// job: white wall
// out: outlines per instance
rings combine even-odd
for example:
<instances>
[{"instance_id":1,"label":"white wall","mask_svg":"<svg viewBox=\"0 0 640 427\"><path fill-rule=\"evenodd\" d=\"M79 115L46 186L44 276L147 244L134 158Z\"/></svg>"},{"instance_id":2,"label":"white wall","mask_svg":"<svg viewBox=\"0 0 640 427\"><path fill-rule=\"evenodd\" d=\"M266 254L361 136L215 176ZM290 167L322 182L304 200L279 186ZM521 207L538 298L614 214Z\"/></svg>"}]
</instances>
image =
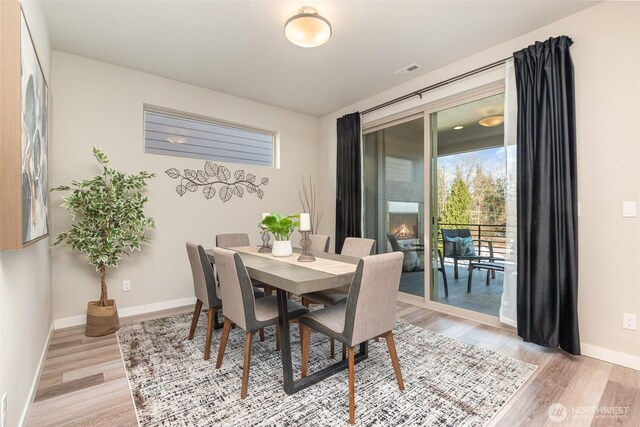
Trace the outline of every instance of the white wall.
<instances>
[{"instance_id":1,"label":"white wall","mask_svg":"<svg viewBox=\"0 0 640 427\"><path fill-rule=\"evenodd\" d=\"M638 2L604 2L532 32L422 76L323 117L321 123L322 157L332 177L335 173L336 144L335 139L335 120L344 114L363 110L385 101L504 58L536 41L564 34L571 36L575 43L571 49L575 68L578 150L578 178L581 213L579 225L579 312L581 337L584 353L640 368L640 332L622 329L622 312L640 313L640 282L636 267L640 254L640 227L638 218L621 218L622 200L640 200L640 145L637 140L640 132L640 8ZM367 120L378 118L470 88L467 80L430 92L421 102L417 97L408 102L365 116ZM335 206L335 181L323 196L324 206ZM486 83L495 80L496 70L476 77L474 81ZM334 209L328 209L327 223L334 223Z\"/></svg>"},{"instance_id":2,"label":"white wall","mask_svg":"<svg viewBox=\"0 0 640 427\"><path fill-rule=\"evenodd\" d=\"M50 240L44 239L20 251L0 251L0 396L7 392L7 426L16 426L20 424L30 401L32 388L39 372L39 364L46 348L52 324L51 259L48 247ZM22 1L23 8L46 79L50 86L50 46L44 14L40 4L30 1ZM51 147L52 140L50 135L49 143Z\"/></svg>"},{"instance_id":3,"label":"white wall","mask_svg":"<svg viewBox=\"0 0 640 427\"><path fill-rule=\"evenodd\" d=\"M56 104L53 119L54 138L57 142L51 153L51 185L65 184L74 179L85 179L99 172L91 155L91 146L102 147L109 156L113 167L130 172L145 170L158 174L151 182L148 192L149 201L146 212L156 220L156 230L151 233L152 245L122 261L121 266L108 272L109 293L123 309L193 297L193 286L185 248L185 241L196 241L207 247L214 247L214 235L226 232L248 232L254 244L261 242L256 228L262 212L298 213L301 209L298 197L302 174L310 173L317 177L319 149L319 119L155 76L61 52L53 51L53 94ZM281 169L245 165L225 164L233 171L241 169L269 179L263 200L248 192L240 199L235 197L224 204L218 196L206 201L201 192L187 193L181 198L175 191L176 182L163 172L171 167L201 169L205 161L147 154L143 152L143 103L174 109L279 132L281 159ZM80 253L72 253L66 246L53 249L54 319L68 319L55 326L83 320L87 301L96 299L99 295L99 278ZM53 194L51 202L53 235L70 225L68 213L59 207L61 194ZM131 292L122 292L123 279L131 279Z\"/></svg>"}]
</instances>

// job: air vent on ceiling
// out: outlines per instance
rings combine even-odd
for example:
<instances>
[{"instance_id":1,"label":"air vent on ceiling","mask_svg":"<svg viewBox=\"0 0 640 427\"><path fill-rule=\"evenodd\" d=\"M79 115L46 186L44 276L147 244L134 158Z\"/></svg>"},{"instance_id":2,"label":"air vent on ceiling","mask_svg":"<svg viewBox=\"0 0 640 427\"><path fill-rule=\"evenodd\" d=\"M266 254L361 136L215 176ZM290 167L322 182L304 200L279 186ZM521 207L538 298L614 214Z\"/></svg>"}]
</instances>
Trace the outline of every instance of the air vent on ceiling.
<instances>
[{"instance_id":1,"label":"air vent on ceiling","mask_svg":"<svg viewBox=\"0 0 640 427\"><path fill-rule=\"evenodd\" d=\"M404 76L421 68L423 67L419 64L415 63L407 66L393 73L397 76Z\"/></svg>"}]
</instances>

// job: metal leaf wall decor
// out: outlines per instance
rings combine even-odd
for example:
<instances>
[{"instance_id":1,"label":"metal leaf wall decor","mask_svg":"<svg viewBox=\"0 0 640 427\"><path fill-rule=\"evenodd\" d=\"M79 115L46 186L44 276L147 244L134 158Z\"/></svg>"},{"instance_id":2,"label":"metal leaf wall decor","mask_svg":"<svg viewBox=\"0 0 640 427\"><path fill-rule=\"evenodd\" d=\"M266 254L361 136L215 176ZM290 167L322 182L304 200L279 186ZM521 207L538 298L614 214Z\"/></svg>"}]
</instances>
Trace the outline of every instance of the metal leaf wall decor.
<instances>
[{"instance_id":1,"label":"metal leaf wall decor","mask_svg":"<svg viewBox=\"0 0 640 427\"><path fill-rule=\"evenodd\" d=\"M180 184L176 186L176 192L182 197L187 191L191 192L195 192L202 187L202 193L206 199L212 199L217 193L223 202L227 202L235 195L242 198L245 193L256 194L258 198L262 199L264 195L262 187L268 185L269 179L265 177L261 178L258 184L257 179L255 175L250 173L245 175L244 169L235 171L232 178L230 170L224 166L218 165L210 161L205 161L204 169L200 170L185 169L183 175L177 168L172 168L165 171L168 176L174 179L180 178ZM217 190L215 185L221 185Z\"/></svg>"}]
</instances>

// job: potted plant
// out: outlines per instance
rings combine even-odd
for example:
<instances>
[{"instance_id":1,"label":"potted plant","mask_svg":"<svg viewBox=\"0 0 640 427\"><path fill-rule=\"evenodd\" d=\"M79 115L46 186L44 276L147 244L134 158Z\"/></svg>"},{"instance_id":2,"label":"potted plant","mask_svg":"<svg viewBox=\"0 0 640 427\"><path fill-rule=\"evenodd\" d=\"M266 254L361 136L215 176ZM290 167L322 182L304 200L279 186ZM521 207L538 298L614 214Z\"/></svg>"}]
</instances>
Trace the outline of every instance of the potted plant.
<instances>
[{"instance_id":1,"label":"potted plant","mask_svg":"<svg viewBox=\"0 0 640 427\"><path fill-rule=\"evenodd\" d=\"M147 181L155 175L144 171L134 175L129 175L108 167L109 160L101 150L93 147L93 155L102 167L102 173L90 179L72 182L71 186L58 186L51 191L70 191L60 206L70 212L73 222L71 229L59 233L52 246L57 246L64 242L76 251L84 253L100 275L101 281L101 293L99 301L88 301L87 312L87 321L85 333L88 336L100 336L112 333L120 328L115 300L107 298L106 267L116 267L124 254L128 256L135 250L140 250L141 244L151 241L144 233L155 226L153 219L145 216L143 209L147 199L143 194Z\"/></svg>"},{"instance_id":2,"label":"potted plant","mask_svg":"<svg viewBox=\"0 0 640 427\"><path fill-rule=\"evenodd\" d=\"M299 226L299 222L293 219L299 218L299 214L287 216L283 216L278 213L273 213L264 218L261 223L266 229L274 235L275 240L272 247L272 252L273 256L284 257L292 255L292 247L290 239L290 236L294 229Z\"/></svg>"}]
</instances>

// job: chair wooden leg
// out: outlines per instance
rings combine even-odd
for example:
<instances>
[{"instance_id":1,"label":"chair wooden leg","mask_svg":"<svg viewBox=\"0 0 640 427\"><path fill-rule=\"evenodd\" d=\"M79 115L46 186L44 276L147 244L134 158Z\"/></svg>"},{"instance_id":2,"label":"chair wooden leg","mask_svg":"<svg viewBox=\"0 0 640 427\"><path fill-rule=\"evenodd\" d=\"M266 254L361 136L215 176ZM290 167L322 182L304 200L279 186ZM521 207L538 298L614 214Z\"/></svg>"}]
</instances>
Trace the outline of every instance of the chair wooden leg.
<instances>
[{"instance_id":1,"label":"chair wooden leg","mask_svg":"<svg viewBox=\"0 0 640 427\"><path fill-rule=\"evenodd\" d=\"M347 358L346 355L346 346L343 342L342 345L342 360L345 360Z\"/></svg>"},{"instance_id":2,"label":"chair wooden leg","mask_svg":"<svg viewBox=\"0 0 640 427\"><path fill-rule=\"evenodd\" d=\"M301 302L304 307L309 308L310 303L308 299L304 298L301 298Z\"/></svg>"},{"instance_id":3,"label":"chair wooden leg","mask_svg":"<svg viewBox=\"0 0 640 427\"><path fill-rule=\"evenodd\" d=\"M251 344L253 332L246 332L245 336L244 357L243 374L242 378L241 399L245 399L247 394L249 373L251 353Z\"/></svg>"},{"instance_id":4,"label":"chair wooden leg","mask_svg":"<svg viewBox=\"0 0 640 427\"><path fill-rule=\"evenodd\" d=\"M210 356L210 353L212 337L214 322L216 316L216 312L213 308L209 308L207 315L207 325L205 345L204 360L209 360Z\"/></svg>"},{"instance_id":5,"label":"chair wooden leg","mask_svg":"<svg viewBox=\"0 0 640 427\"><path fill-rule=\"evenodd\" d=\"M354 351L354 347L349 347L348 351L349 379L349 423L354 425L355 421L355 375L354 368L355 362Z\"/></svg>"},{"instance_id":6,"label":"chair wooden leg","mask_svg":"<svg viewBox=\"0 0 640 427\"><path fill-rule=\"evenodd\" d=\"M301 344L302 348L301 365L301 378L305 378L307 376L308 364L309 353L310 347L310 328L304 325L300 324L301 334Z\"/></svg>"},{"instance_id":7,"label":"chair wooden leg","mask_svg":"<svg viewBox=\"0 0 640 427\"><path fill-rule=\"evenodd\" d=\"M216 365L216 369L220 368L222 364L228 338L232 323L228 318L226 318L223 326L223 330L220 342L217 360Z\"/></svg>"},{"instance_id":8,"label":"chair wooden leg","mask_svg":"<svg viewBox=\"0 0 640 427\"><path fill-rule=\"evenodd\" d=\"M264 328L261 328L259 331L259 338L261 342L263 342L265 338L264 332Z\"/></svg>"},{"instance_id":9,"label":"chair wooden leg","mask_svg":"<svg viewBox=\"0 0 640 427\"><path fill-rule=\"evenodd\" d=\"M199 318L201 311L202 305L203 305L202 301L198 300L197 301L194 309L193 316L190 331L188 336L188 340L192 340L194 336L195 331Z\"/></svg>"},{"instance_id":10,"label":"chair wooden leg","mask_svg":"<svg viewBox=\"0 0 640 427\"><path fill-rule=\"evenodd\" d=\"M395 346L393 335L391 330L384 335L386 340L389 352L394 370L400 390L404 390L404 385L399 363Z\"/></svg>"}]
</instances>

